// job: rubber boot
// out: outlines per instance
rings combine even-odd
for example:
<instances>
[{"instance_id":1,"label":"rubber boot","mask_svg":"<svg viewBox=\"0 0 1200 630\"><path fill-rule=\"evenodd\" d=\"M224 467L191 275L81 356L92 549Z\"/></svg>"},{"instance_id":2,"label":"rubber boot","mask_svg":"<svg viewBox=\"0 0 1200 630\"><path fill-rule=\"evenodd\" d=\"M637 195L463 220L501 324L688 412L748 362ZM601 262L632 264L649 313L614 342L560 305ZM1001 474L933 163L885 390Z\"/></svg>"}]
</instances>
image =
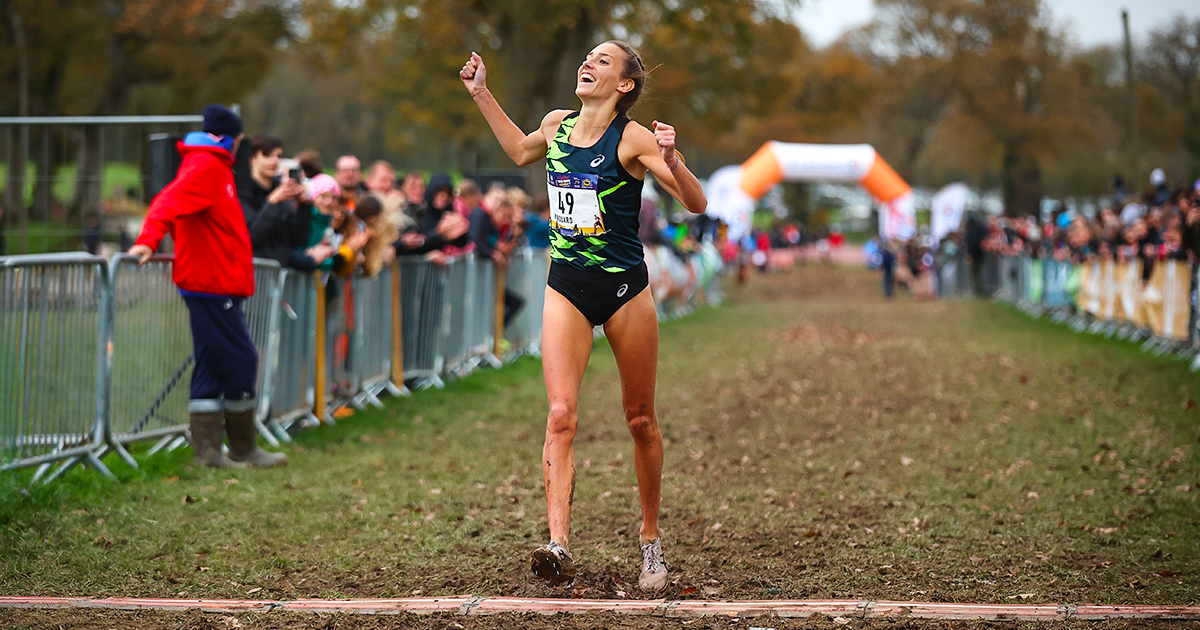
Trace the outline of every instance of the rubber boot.
<instances>
[{"instance_id":1,"label":"rubber boot","mask_svg":"<svg viewBox=\"0 0 1200 630\"><path fill-rule=\"evenodd\" d=\"M230 468L243 468L245 464L232 461L222 452L222 441L225 433L224 424L224 414L219 411L214 412L191 412L189 420L191 437L190 442L194 452L194 465L203 466L221 469Z\"/></svg>"},{"instance_id":2,"label":"rubber boot","mask_svg":"<svg viewBox=\"0 0 1200 630\"><path fill-rule=\"evenodd\" d=\"M224 413L226 430L228 434L230 443L229 458L236 462L243 462L257 468L267 468L279 466L286 464L287 458L286 454L265 451L257 446L257 431L254 421L254 409L235 412L227 410Z\"/></svg>"}]
</instances>

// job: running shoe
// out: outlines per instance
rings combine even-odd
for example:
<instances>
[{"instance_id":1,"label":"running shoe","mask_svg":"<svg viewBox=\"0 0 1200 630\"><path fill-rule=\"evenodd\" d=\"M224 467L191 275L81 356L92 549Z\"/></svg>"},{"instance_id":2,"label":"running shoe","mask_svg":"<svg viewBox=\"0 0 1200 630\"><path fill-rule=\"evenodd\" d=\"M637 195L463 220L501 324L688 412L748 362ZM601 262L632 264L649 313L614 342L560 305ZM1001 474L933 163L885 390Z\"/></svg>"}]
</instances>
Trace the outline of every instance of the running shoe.
<instances>
[{"instance_id":1,"label":"running shoe","mask_svg":"<svg viewBox=\"0 0 1200 630\"><path fill-rule=\"evenodd\" d=\"M533 573L539 577L555 584L561 584L571 581L575 576L575 569L572 556L568 550L556 541L551 541L548 545L535 549L531 555L531 568Z\"/></svg>"},{"instance_id":2,"label":"running shoe","mask_svg":"<svg viewBox=\"0 0 1200 630\"><path fill-rule=\"evenodd\" d=\"M662 589L666 584L668 569L661 547L661 537L650 541L641 542L642 569L638 584L643 591L657 591Z\"/></svg>"}]
</instances>

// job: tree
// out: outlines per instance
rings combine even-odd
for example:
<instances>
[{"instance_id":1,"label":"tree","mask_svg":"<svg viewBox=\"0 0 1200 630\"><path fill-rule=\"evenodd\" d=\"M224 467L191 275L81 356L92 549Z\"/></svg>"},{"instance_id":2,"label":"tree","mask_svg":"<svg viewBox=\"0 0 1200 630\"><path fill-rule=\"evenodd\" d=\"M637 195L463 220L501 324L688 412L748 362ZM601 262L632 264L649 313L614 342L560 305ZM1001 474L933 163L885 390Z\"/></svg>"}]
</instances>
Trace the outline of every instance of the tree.
<instances>
[{"instance_id":1,"label":"tree","mask_svg":"<svg viewBox=\"0 0 1200 630\"><path fill-rule=\"evenodd\" d=\"M88 116L126 114L132 94L160 86L157 111L198 111L206 102L234 100L254 87L269 71L280 40L289 37L290 1L279 0L0 0L7 18L0 27L0 73L27 94L29 116L68 115ZM73 218L99 211L101 181L98 128L93 126L71 131L76 135L68 139L74 155L34 157L42 170L38 179L47 184L35 193L47 198L58 163L74 159L77 168L75 196L69 207ZM11 112L17 105L8 93L0 93L0 109ZM8 62L27 58L27 64Z\"/></svg>"},{"instance_id":2,"label":"tree","mask_svg":"<svg viewBox=\"0 0 1200 630\"><path fill-rule=\"evenodd\" d=\"M1200 176L1200 19L1190 21L1181 15L1164 26L1152 31L1147 46L1143 49L1139 75L1159 89L1182 119L1179 139L1190 157L1190 177Z\"/></svg>"},{"instance_id":3,"label":"tree","mask_svg":"<svg viewBox=\"0 0 1200 630\"><path fill-rule=\"evenodd\" d=\"M936 85L952 85L952 105L974 121L978 127L1000 150L999 174L1007 214L1019 216L1038 213L1043 190L1042 160L1057 153L1064 143L1084 137L1086 131L1079 114L1081 98L1077 69L1066 62L1065 38L1048 23L1038 0L884 0L881 24L898 53L897 58L926 60L933 69Z\"/></svg>"}]
</instances>

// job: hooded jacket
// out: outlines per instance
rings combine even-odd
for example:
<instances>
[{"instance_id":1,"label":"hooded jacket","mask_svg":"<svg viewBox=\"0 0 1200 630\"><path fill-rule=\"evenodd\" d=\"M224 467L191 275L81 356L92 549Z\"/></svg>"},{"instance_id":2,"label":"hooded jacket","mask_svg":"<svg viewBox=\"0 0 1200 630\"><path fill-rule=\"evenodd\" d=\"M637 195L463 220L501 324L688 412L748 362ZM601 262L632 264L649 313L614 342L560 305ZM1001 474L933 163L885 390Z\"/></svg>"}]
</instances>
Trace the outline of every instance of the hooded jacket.
<instances>
[{"instance_id":1,"label":"hooded jacket","mask_svg":"<svg viewBox=\"0 0 1200 630\"><path fill-rule=\"evenodd\" d=\"M253 255L246 220L235 189L230 148L217 137L203 132L191 132L176 146L183 159L177 176L151 203L140 235L135 243L157 250L162 238L169 233L175 242L174 282L185 293L230 297L250 297L254 291Z\"/></svg>"}]
</instances>

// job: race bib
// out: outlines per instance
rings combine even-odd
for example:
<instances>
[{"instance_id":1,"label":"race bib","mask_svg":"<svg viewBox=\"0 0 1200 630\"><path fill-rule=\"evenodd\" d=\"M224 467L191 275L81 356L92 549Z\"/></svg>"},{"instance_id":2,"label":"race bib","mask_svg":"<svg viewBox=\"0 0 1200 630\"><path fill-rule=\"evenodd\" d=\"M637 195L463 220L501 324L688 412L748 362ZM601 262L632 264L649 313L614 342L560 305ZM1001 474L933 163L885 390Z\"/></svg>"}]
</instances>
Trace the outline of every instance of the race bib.
<instances>
[{"instance_id":1,"label":"race bib","mask_svg":"<svg viewBox=\"0 0 1200 630\"><path fill-rule=\"evenodd\" d=\"M566 236L586 235L590 236L602 234L606 232L598 196L599 176L594 174L556 173L548 173L548 191L551 208L551 228Z\"/></svg>"}]
</instances>

